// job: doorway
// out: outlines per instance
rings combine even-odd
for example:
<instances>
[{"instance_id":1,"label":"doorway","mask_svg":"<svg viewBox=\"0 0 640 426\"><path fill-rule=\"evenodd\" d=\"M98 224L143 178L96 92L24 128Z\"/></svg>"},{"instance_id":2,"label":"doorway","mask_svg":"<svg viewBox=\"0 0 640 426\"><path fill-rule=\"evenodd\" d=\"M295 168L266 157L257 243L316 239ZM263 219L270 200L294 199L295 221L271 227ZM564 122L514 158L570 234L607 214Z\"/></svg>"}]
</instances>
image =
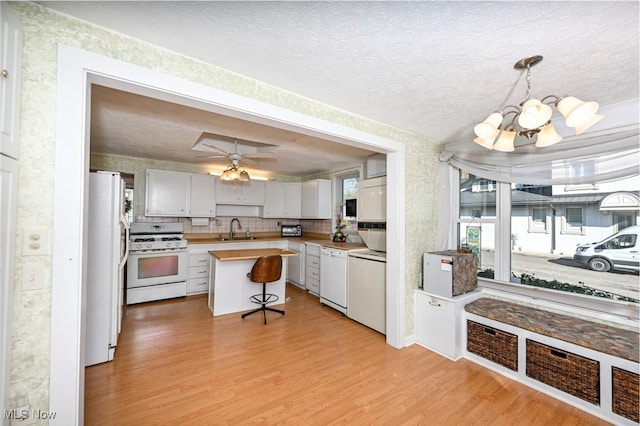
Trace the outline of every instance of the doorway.
<instances>
[{"instance_id":1,"label":"doorway","mask_svg":"<svg viewBox=\"0 0 640 426\"><path fill-rule=\"evenodd\" d=\"M52 270L51 349L49 404L57 409L57 415L51 425L82 425L84 399L83 304L86 250L86 215L84 211L89 165L89 126L90 84L94 83L224 114L251 121L315 136L321 135L337 142L387 152L387 185L391 188L387 211L390 225L387 229L388 241L399 249L388 258L387 281L387 343L395 347L404 347L405 302L404 279L404 169L404 145L398 142L259 102L213 88L124 62L108 58L73 47L60 45L58 49L58 88L54 205L53 266ZM83 212L73 215L69 211Z\"/></svg>"}]
</instances>

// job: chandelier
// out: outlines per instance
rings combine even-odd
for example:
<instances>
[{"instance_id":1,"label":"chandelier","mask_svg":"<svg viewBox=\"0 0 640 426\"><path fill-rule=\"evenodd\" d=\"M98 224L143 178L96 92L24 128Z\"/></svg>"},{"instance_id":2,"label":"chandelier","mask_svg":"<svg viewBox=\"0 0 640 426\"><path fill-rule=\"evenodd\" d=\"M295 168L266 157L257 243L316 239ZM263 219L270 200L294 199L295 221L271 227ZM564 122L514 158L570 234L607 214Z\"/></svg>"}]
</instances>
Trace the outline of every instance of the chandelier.
<instances>
[{"instance_id":1,"label":"chandelier","mask_svg":"<svg viewBox=\"0 0 640 426\"><path fill-rule=\"evenodd\" d=\"M238 166L238 159L232 159L232 163L220 174L220 179L226 181L237 181L246 182L250 181L250 177L247 171L242 168Z\"/></svg>"},{"instance_id":2,"label":"chandelier","mask_svg":"<svg viewBox=\"0 0 640 426\"><path fill-rule=\"evenodd\" d=\"M515 150L514 145L516 134L524 137L529 141L535 140L535 147L545 147L560 142L563 138L557 133L550 120L553 113L550 105L554 105L558 111L565 119L565 124L575 129L576 135L580 134L604 117L596 114L600 105L596 102L584 102L572 96L566 96L560 97L553 95L546 96L540 100L531 98L531 67L542 61L543 57L538 55L522 59L513 66L515 70L526 70L526 80L527 88L525 100L518 106L510 105L503 107L501 111L493 112L485 120L474 127L474 132L477 137L474 142L486 148L506 152L511 152Z\"/></svg>"}]
</instances>

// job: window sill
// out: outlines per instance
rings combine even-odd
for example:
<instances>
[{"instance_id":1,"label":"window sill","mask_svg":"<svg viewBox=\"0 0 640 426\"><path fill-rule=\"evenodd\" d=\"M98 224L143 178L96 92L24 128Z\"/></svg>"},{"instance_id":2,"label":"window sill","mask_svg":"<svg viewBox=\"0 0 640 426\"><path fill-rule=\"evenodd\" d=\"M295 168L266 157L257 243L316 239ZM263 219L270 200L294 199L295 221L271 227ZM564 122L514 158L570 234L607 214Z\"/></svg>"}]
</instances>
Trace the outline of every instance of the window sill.
<instances>
[{"instance_id":1,"label":"window sill","mask_svg":"<svg viewBox=\"0 0 640 426\"><path fill-rule=\"evenodd\" d=\"M638 304L596 297L556 290L519 284L514 284L478 277L478 285L489 294L546 307L561 312L590 318L624 327L630 327L637 330L640 317L640 310Z\"/></svg>"}]
</instances>

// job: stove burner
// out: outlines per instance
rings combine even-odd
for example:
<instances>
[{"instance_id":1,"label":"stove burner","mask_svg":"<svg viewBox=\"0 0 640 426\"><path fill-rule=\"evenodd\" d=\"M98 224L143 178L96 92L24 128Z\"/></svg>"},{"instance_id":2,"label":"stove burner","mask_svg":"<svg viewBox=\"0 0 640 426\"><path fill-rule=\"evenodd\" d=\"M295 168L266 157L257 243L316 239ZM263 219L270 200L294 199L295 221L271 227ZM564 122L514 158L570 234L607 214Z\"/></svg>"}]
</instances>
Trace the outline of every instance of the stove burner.
<instances>
[{"instance_id":1,"label":"stove burner","mask_svg":"<svg viewBox=\"0 0 640 426\"><path fill-rule=\"evenodd\" d=\"M151 238L146 237L148 238L138 238L134 239L134 242L151 242L155 241L155 238L151 237Z\"/></svg>"},{"instance_id":2,"label":"stove burner","mask_svg":"<svg viewBox=\"0 0 640 426\"><path fill-rule=\"evenodd\" d=\"M183 239L179 237L162 237L162 241L179 241Z\"/></svg>"}]
</instances>

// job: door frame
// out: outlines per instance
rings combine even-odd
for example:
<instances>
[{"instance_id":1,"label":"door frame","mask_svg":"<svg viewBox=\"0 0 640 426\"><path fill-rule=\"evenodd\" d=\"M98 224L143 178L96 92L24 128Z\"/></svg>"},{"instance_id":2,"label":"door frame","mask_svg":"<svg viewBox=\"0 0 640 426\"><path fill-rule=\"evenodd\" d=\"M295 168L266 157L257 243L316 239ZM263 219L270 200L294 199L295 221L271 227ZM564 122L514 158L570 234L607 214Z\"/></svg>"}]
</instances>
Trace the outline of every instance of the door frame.
<instances>
[{"instance_id":1,"label":"door frame","mask_svg":"<svg viewBox=\"0 0 640 426\"><path fill-rule=\"evenodd\" d=\"M397 348L405 346L405 275L404 271L405 247L405 209L404 144L217 89L156 71L65 45L58 45L54 207L52 275L51 338L49 406L57 412L56 418L50 420L50 425L82 425L84 418L84 326L86 269L87 243L86 239L87 223L91 84L95 83L117 89L185 105L345 144L364 148L387 154L387 184L390 189L387 201L388 224L387 229L388 246L396 249L389 252L387 260L387 343Z\"/></svg>"}]
</instances>

